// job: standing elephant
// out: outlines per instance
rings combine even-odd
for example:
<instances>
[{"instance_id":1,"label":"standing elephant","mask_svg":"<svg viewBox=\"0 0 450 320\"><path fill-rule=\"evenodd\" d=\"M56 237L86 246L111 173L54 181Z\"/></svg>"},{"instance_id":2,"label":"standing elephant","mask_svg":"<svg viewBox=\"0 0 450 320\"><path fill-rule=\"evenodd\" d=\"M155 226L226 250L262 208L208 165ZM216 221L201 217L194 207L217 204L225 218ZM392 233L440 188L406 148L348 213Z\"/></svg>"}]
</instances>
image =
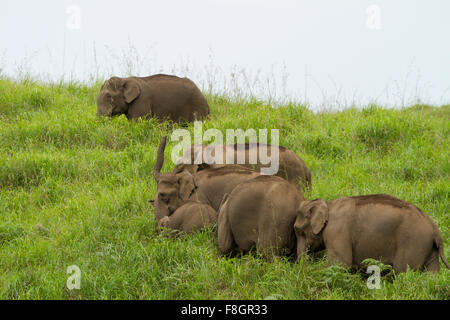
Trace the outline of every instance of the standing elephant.
<instances>
[{"instance_id":1,"label":"standing elephant","mask_svg":"<svg viewBox=\"0 0 450 320\"><path fill-rule=\"evenodd\" d=\"M188 201L177 209L172 215L163 217L158 223L158 229L164 228L170 231L189 233L208 227L212 226L216 224L218 215L216 210L214 210L211 206L194 201Z\"/></svg>"},{"instance_id":2,"label":"standing elephant","mask_svg":"<svg viewBox=\"0 0 450 320\"><path fill-rule=\"evenodd\" d=\"M179 122L199 120L205 118L209 113L209 107L206 99L194 82L187 78L182 78L175 76L162 74L158 74L147 77L133 77L125 78L113 77L103 83L98 96L98 103L97 116L112 116L124 114L130 119L142 117L155 117L161 121L169 119L175 122Z\"/></svg>"},{"instance_id":3,"label":"standing elephant","mask_svg":"<svg viewBox=\"0 0 450 320\"><path fill-rule=\"evenodd\" d=\"M221 254L245 253L254 248L266 257L295 253L296 240L293 226L297 215L297 208L304 199L303 194L289 182L277 176L263 175L239 184L229 195L225 195L220 208L218 222L218 240L219 250Z\"/></svg>"},{"instance_id":4,"label":"standing elephant","mask_svg":"<svg viewBox=\"0 0 450 320\"><path fill-rule=\"evenodd\" d=\"M326 249L327 257L333 262L349 266L359 266L364 259L372 258L391 265L396 272L405 272L408 266L413 269L426 269L430 271L439 271L439 255L448 269L450 267L444 256L442 238L438 228L431 218L416 207L406 202L391 196L383 194L351 197L344 197L328 201L321 200L305 201L300 204L294 227L297 240L297 255L299 259L307 250L312 252Z\"/></svg>"},{"instance_id":5,"label":"standing elephant","mask_svg":"<svg viewBox=\"0 0 450 320\"><path fill-rule=\"evenodd\" d=\"M294 152L284 147L257 143L247 143L243 144L210 145L208 146L202 145L191 145L190 150L186 150L175 166L174 171L178 170L182 168L192 172L195 167L196 158L203 160L198 162L203 162L207 159L199 157L206 154L214 157L219 149L223 155L220 163L212 163L210 167L221 167L226 166L227 155L231 155L229 159L233 159L233 163L241 165L255 170L260 172L262 168L269 168L272 164L262 163L260 155L267 155L270 160L273 161L272 156L272 148L278 148L278 170L275 175L281 177L298 186L301 191L306 188L311 192L312 183L311 172L302 158L301 158ZM241 158L241 161L237 161Z\"/></svg>"},{"instance_id":6,"label":"standing elephant","mask_svg":"<svg viewBox=\"0 0 450 320\"><path fill-rule=\"evenodd\" d=\"M157 223L166 216L172 215L180 207L189 201L194 201L211 206L217 212L221 202L225 194L230 192L241 182L260 176L256 171L237 165L232 165L219 168L211 168L207 165L196 165L192 173L181 168L177 171L163 174L160 173L164 160L164 152L166 141L166 136L161 139L153 174L157 184L157 192L154 200L152 200L155 209L154 214Z\"/></svg>"}]
</instances>

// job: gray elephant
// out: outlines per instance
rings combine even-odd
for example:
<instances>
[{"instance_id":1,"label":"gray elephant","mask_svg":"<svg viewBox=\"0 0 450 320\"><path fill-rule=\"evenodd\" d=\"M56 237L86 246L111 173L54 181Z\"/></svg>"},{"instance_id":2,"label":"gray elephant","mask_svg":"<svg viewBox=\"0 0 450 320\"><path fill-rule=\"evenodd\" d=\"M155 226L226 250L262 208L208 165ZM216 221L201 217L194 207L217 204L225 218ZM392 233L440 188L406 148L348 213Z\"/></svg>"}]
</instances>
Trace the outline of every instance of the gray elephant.
<instances>
[{"instance_id":1,"label":"gray elephant","mask_svg":"<svg viewBox=\"0 0 450 320\"><path fill-rule=\"evenodd\" d=\"M333 262L349 266L359 266L364 259L372 258L393 266L395 272L405 272L407 268L434 271L439 271L439 255L447 268L450 268L443 251L443 242L439 229L429 216L413 205L391 196L383 194L349 197L344 197L328 201L321 200L305 201L299 205L297 217L294 226L297 242L297 257L301 258L307 251L313 252L325 249L327 254L327 258Z\"/></svg>"},{"instance_id":2,"label":"gray elephant","mask_svg":"<svg viewBox=\"0 0 450 320\"><path fill-rule=\"evenodd\" d=\"M98 105L97 116L112 116L124 114L130 119L142 117L155 117L160 121L167 119L177 122L193 121L196 119L200 120L206 117L209 113L209 107L206 99L194 82L187 78L182 78L170 75L159 74L146 77L132 77L126 78L112 77L103 84L98 95L97 103Z\"/></svg>"},{"instance_id":3,"label":"gray elephant","mask_svg":"<svg viewBox=\"0 0 450 320\"><path fill-rule=\"evenodd\" d=\"M218 151L222 152L222 156L219 163L213 162L210 167L216 168L226 166L227 154L233 160L232 163L241 165L255 170L261 173L261 168L268 168L272 165L265 162L263 165L260 154L266 155L272 162L276 153L278 156L278 170L275 175L283 178L296 185L301 190L307 189L311 192L312 182L311 171L307 166L303 159L299 157L296 153L284 147L257 143L246 143L244 144L227 144L211 145L207 146L203 145L191 145L190 150L186 150L182 156L177 162L173 172L180 170L180 168L193 172L195 168L195 162L207 162L202 155L210 155L213 160ZM274 147L278 148L277 153L272 152Z\"/></svg>"},{"instance_id":4,"label":"gray elephant","mask_svg":"<svg viewBox=\"0 0 450 320\"><path fill-rule=\"evenodd\" d=\"M157 183L157 192L154 200L152 200L155 209L154 214L157 223L166 216L171 216L180 207L189 201L194 201L211 206L217 212L221 202L225 193L229 193L241 182L260 176L258 172L238 165L234 165L218 168L210 168L207 164L197 165L192 172L181 168L179 171L161 174L161 170L164 160L164 153L166 142L166 137L163 137L158 148L157 158L153 172L153 175Z\"/></svg>"},{"instance_id":5,"label":"gray elephant","mask_svg":"<svg viewBox=\"0 0 450 320\"><path fill-rule=\"evenodd\" d=\"M220 208L218 220L218 244L220 253L224 255L247 252L254 248L265 257L280 256L295 253L296 240L293 226L297 215L297 208L304 199L303 194L289 182L277 176L263 175L242 183L235 187L230 194L225 195Z\"/></svg>"},{"instance_id":6,"label":"gray elephant","mask_svg":"<svg viewBox=\"0 0 450 320\"><path fill-rule=\"evenodd\" d=\"M188 234L205 228L214 226L217 222L218 215L216 210L215 210L209 205L193 201L187 201L170 216L164 216L158 223L158 229L167 229L171 235L181 232Z\"/></svg>"}]
</instances>

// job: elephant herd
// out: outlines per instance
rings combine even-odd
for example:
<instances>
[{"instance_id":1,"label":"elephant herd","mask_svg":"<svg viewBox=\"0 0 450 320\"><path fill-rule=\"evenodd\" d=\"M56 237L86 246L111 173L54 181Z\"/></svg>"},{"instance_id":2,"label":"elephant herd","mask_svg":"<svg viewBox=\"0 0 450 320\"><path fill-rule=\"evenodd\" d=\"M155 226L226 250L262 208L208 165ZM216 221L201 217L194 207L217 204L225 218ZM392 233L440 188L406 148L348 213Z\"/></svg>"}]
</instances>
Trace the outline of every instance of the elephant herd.
<instances>
[{"instance_id":1,"label":"elephant herd","mask_svg":"<svg viewBox=\"0 0 450 320\"><path fill-rule=\"evenodd\" d=\"M154 207L154 215L158 231L172 236L180 232L189 233L208 227L214 227L217 234L219 252L223 255L231 255L248 252L255 249L265 257L280 256L293 256L300 260L306 254L325 250L327 258L331 262L351 267L359 267L365 259L372 258L393 266L395 272L405 272L407 268L439 272L439 256L446 267L450 267L444 256L443 241L440 231L432 219L418 207L389 195L383 194L343 197L333 200L305 200L303 190L312 188L311 172L301 158L294 152L286 148L262 144L228 145L216 146L226 152L245 152L245 164L213 164L194 162L195 152L189 152L192 158L186 160L184 154L170 173L161 173L167 139L164 135L160 142L152 175L157 183L157 191L154 200L150 200ZM98 97L98 115L126 114L128 118L153 116L160 120L169 119L175 122L188 121L205 118L209 113L209 107L204 96L191 80L167 75L156 75L143 78L112 78L104 83ZM265 175L260 173L261 163L250 164L248 154L254 148L268 152L278 147L279 157L279 169L277 175ZM201 146L201 153L207 147Z\"/></svg>"}]
</instances>

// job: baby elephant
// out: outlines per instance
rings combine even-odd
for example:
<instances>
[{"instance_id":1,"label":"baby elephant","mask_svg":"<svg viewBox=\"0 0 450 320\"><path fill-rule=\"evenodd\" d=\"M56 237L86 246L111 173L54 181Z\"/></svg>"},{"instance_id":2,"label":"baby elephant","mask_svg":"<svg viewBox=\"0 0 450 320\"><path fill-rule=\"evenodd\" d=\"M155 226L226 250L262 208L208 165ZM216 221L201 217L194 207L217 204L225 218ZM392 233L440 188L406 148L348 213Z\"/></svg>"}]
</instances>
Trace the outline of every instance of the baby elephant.
<instances>
[{"instance_id":1,"label":"baby elephant","mask_svg":"<svg viewBox=\"0 0 450 320\"><path fill-rule=\"evenodd\" d=\"M188 201L176 210L172 215L163 217L158 223L158 229L168 229L174 231L174 233L183 232L188 234L206 227L212 226L216 224L218 215L216 211L209 205L193 201Z\"/></svg>"},{"instance_id":2,"label":"baby elephant","mask_svg":"<svg viewBox=\"0 0 450 320\"><path fill-rule=\"evenodd\" d=\"M405 272L407 268L434 271L439 271L439 255L447 268L450 268L443 251L443 242L439 229L430 217L413 205L389 195L381 194L351 197L344 197L329 201L319 200L305 201L300 204L294 227L297 240L297 255L299 259L308 250L313 252L325 249L328 257L331 261L348 266L360 266L362 261L368 258L378 259L385 264L390 264L396 272Z\"/></svg>"},{"instance_id":3,"label":"baby elephant","mask_svg":"<svg viewBox=\"0 0 450 320\"><path fill-rule=\"evenodd\" d=\"M220 208L218 222L218 242L220 254L239 253L246 253L255 247L266 258L294 253L296 241L293 227L296 217L297 208L304 199L303 195L295 186L284 179L277 176L263 175L241 183L228 195L225 195Z\"/></svg>"}]
</instances>

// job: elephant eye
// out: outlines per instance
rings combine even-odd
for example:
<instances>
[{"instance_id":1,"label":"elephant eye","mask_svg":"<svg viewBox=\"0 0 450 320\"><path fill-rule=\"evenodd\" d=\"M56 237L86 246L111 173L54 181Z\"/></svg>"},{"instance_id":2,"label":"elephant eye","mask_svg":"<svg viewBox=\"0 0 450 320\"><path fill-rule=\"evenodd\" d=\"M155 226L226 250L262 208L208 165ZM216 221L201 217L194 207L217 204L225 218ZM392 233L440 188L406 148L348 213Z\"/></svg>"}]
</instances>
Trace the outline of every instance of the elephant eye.
<instances>
[{"instance_id":1,"label":"elephant eye","mask_svg":"<svg viewBox=\"0 0 450 320\"><path fill-rule=\"evenodd\" d=\"M167 193L160 192L159 195L159 197L162 201L167 202L168 198L168 197Z\"/></svg>"}]
</instances>

